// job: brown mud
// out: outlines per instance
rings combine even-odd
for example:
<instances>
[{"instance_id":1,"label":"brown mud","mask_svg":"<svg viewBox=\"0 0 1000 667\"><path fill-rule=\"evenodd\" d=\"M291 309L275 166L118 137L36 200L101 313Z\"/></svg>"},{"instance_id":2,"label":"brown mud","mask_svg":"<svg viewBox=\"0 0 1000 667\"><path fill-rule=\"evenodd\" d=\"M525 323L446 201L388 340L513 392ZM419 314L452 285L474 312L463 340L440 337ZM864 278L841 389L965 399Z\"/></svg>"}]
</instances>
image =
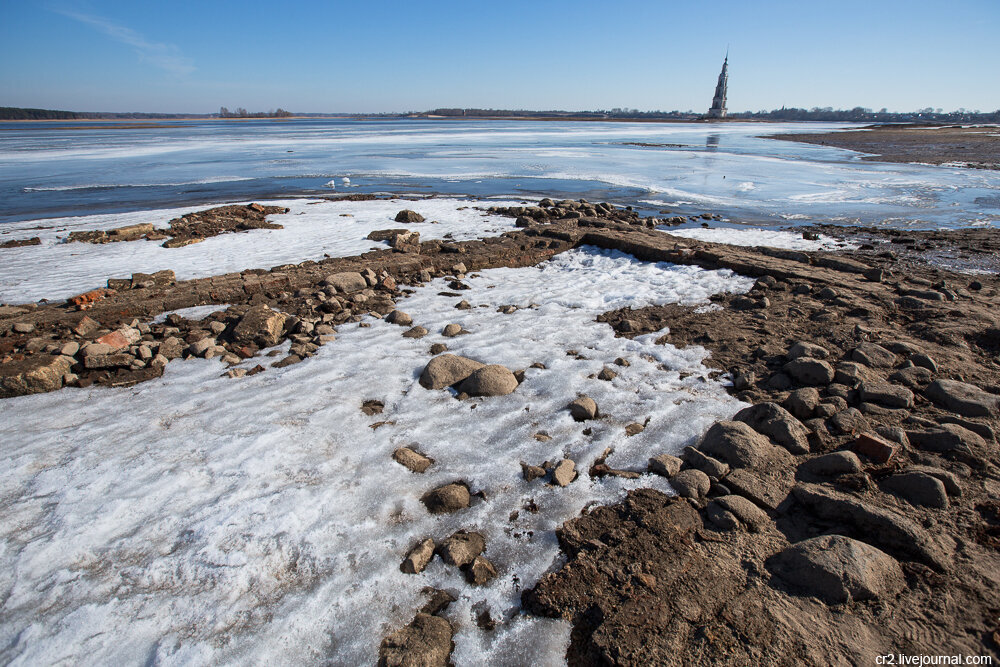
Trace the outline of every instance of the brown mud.
<instances>
[{"instance_id":1,"label":"brown mud","mask_svg":"<svg viewBox=\"0 0 1000 667\"><path fill-rule=\"evenodd\" d=\"M836 147L871 154L861 158L870 161L924 163L941 165L953 163L968 167L1000 170L1000 133L997 126L972 126L875 125L864 129L821 133L785 134L763 135L768 138Z\"/></svg>"}]
</instances>

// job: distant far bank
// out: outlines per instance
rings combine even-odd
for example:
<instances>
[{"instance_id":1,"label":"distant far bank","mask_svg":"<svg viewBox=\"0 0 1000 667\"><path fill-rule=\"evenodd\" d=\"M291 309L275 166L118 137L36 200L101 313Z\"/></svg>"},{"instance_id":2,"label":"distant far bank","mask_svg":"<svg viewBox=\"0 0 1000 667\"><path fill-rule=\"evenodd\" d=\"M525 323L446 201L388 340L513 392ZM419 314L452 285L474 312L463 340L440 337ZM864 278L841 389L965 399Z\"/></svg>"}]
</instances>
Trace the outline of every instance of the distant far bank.
<instances>
[{"instance_id":1,"label":"distant far bank","mask_svg":"<svg viewBox=\"0 0 1000 667\"><path fill-rule=\"evenodd\" d=\"M355 113L315 113L291 112L281 109L265 112L248 112L240 107L233 113L224 107L215 114L177 114L134 112L81 112L30 108L0 107L0 121L60 121L73 120L90 121L107 120L130 121L183 120L282 120L328 118L371 120L419 118L439 120L507 120L564 121L685 122L708 120L705 115L689 111L641 111L634 109L618 109L590 111L555 111L442 108L420 112L363 114ZM730 113L725 119L711 119L711 122L756 121L800 121L890 123L961 123L965 124L1000 123L1000 110L989 112L960 110L949 112L928 108L910 112L889 112L884 109L879 111L858 107L848 110L825 108L784 108L768 111ZM136 127L130 123L126 127Z\"/></svg>"}]
</instances>

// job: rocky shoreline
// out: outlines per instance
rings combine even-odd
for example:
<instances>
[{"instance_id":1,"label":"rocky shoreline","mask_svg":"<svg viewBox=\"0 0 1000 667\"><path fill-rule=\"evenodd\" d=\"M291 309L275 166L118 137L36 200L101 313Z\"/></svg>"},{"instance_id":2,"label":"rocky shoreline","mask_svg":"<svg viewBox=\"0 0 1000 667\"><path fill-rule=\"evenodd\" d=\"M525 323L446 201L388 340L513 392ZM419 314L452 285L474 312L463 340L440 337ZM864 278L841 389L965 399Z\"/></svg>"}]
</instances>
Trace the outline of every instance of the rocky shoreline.
<instances>
[{"instance_id":1,"label":"rocky shoreline","mask_svg":"<svg viewBox=\"0 0 1000 667\"><path fill-rule=\"evenodd\" d=\"M427 335L394 305L396 297L434 277L447 277L456 308L471 307L462 297L465 275L488 268L532 266L581 244L624 251L642 260L730 269L758 280L748 295L718 295L709 311L673 305L607 312L599 318L624 338L665 330L659 341L681 347L700 344L712 352L706 363L731 376L733 394L751 406L715 426L677 458L663 451L644 470L617 470L600 461L527 461L510 475L527 483L571 484L578 475L667 476L678 496L640 488L617 505L593 508L556 532L567 562L523 595L524 612L571 622L570 664L862 663L886 653L1000 655L1000 473L996 434L1000 407L1000 284L995 275L970 276L927 264L926 250L989 251L979 232L950 232L880 248L892 234L864 229L862 247L852 252L808 252L729 246L679 238L651 228L666 223L606 204L543 200L539 205L492 210L515 218L519 230L473 242L419 242L419 219L402 210L384 251L179 282L169 270L113 282L62 303L0 307L0 397L90 385L126 386L159 376L172 358L218 357L231 377L268 370L262 350L289 340L290 349L274 366L304 362L344 326L370 315L398 324L403 337ZM384 637L381 664L447 664L453 629L443 614L450 594L434 590L410 624ZM516 390L524 370L466 363L436 343L420 381L430 391L454 385L461 394L489 396ZM398 556L402 571L418 573L434 556L462 569L470 586L484 584L497 572L480 535L462 531L446 537L430 536ZM469 489L458 480L421 498L429 512L457 512L469 504ZM153 319L163 312L215 303L220 309L204 320ZM600 406L586 396L566 407L578 421L601 420ZM396 451L394 459L417 474L433 463L418 451ZM608 359L596 382L609 380L623 360ZM492 631L489 617L480 619L483 633ZM383 406L361 406L377 415Z\"/></svg>"}]
</instances>

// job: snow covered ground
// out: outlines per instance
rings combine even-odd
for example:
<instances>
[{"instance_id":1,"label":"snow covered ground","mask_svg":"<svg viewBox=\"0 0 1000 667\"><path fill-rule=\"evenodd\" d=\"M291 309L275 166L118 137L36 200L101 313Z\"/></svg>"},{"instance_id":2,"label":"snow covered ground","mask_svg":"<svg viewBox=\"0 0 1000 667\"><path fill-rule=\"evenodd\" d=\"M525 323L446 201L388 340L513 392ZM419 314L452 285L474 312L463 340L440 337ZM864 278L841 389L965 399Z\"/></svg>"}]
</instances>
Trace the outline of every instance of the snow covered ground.
<instances>
[{"instance_id":1,"label":"snow covered ground","mask_svg":"<svg viewBox=\"0 0 1000 667\"><path fill-rule=\"evenodd\" d=\"M752 280L721 271L640 262L620 253L581 247L533 268L489 270L468 279L470 311L455 310L457 298L438 295L445 283L437 279L397 304L432 333L423 339L401 338L403 328L380 321L340 327L337 339L300 364L238 379L221 377L224 367L215 360L172 361L162 378L127 389L85 388L4 400L0 429L0 662L14 664L373 664L381 636L411 620L426 585L451 590L459 597L446 614L456 627L454 664L562 664L569 624L519 615L519 598L560 558L553 530L590 503L610 503L635 486L669 489L663 477L591 479L585 472L606 447L615 447L611 467L643 469L650 455L681 451L712 423L743 407L702 366L705 350L653 344L657 334L626 340L593 318L608 309L666 303L704 304L713 292L749 290ZM199 246L241 244L255 264L303 259L359 242L327 239L329 223L310 218L309 206L301 202L301 228L287 215L285 231L226 236L193 246L187 260L126 269L174 268L187 277L210 267ZM509 396L458 401L447 390L427 391L416 382L434 342L447 342L452 352L518 370L540 361L546 369L528 368L524 383ZM421 575L404 575L397 567L412 544L429 535L439 541L459 529L480 530L500 576L486 587L470 587L460 572L436 559ZM486 497L451 515L430 515L418 500L426 491L459 479ZM520 464L572 458L582 475L565 489L522 480ZM435 201L414 203L412 207L443 222L419 229L474 233L509 221L446 216ZM414 445L436 461L425 474L413 474L390 459L394 448ZM606 417L594 422L574 423L564 407L581 392L593 397ZM351 240L388 223L399 202L367 218L355 212ZM593 376L619 356L632 362L610 383ZM478 630L474 619L485 608L500 625L491 633ZM230 247L210 272L235 269L239 252ZM366 398L385 402L384 414L367 417L359 409ZM438 332L454 321L472 333L445 340ZM649 419L645 432L626 438L625 425ZM19 290L54 291L28 277ZM508 303L522 307L510 315L496 311Z\"/></svg>"},{"instance_id":2,"label":"snow covered ground","mask_svg":"<svg viewBox=\"0 0 1000 667\"><path fill-rule=\"evenodd\" d=\"M71 231L102 230L147 222L165 228L169 220L210 206L6 223L0 227L0 239L40 237L42 245L0 250L0 302L21 303L44 299L63 299L106 284L107 279L128 277L133 273L173 269L179 279L192 279L255 268L265 268L329 256L353 256L375 248L386 248L386 244L365 239L375 229L405 228L420 232L422 240L448 238L465 240L500 234L514 228L514 219L484 214L486 207L519 205L517 201L480 202L454 199L400 200L381 200L362 202L296 199L261 202L290 208L289 214L269 216L269 220L285 226L281 230L260 229L242 233L220 235L192 245L170 249L161 247L162 241L119 242L100 245L61 242ZM407 207L426 217L425 223L405 224L392 221L398 211Z\"/></svg>"},{"instance_id":3,"label":"snow covered ground","mask_svg":"<svg viewBox=\"0 0 1000 667\"><path fill-rule=\"evenodd\" d=\"M661 227L659 229L675 236L703 241L744 246L763 246L805 251L822 250L840 250L856 248L856 245L825 235L820 235L818 240L803 239L801 232L783 231L757 228L718 227L700 228L685 228L681 229Z\"/></svg>"}]
</instances>

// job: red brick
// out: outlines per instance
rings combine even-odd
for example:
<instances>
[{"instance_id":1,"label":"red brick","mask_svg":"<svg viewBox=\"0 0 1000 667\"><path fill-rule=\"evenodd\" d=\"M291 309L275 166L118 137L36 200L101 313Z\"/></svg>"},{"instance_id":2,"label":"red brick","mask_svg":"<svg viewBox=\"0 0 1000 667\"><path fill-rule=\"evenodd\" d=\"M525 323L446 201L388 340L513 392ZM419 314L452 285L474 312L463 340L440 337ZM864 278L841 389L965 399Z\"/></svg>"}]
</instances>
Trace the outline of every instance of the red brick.
<instances>
[{"instance_id":1,"label":"red brick","mask_svg":"<svg viewBox=\"0 0 1000 667\"><path fill-rule=\"evenodd\" d=\"M899 444L894 444L887 441L872 433L864 433L859 436L851 443L850 447L855 453L864 455L876 463L883 464L890 462L894 459L900 448Z\"/></svg>"}]
</instances>

